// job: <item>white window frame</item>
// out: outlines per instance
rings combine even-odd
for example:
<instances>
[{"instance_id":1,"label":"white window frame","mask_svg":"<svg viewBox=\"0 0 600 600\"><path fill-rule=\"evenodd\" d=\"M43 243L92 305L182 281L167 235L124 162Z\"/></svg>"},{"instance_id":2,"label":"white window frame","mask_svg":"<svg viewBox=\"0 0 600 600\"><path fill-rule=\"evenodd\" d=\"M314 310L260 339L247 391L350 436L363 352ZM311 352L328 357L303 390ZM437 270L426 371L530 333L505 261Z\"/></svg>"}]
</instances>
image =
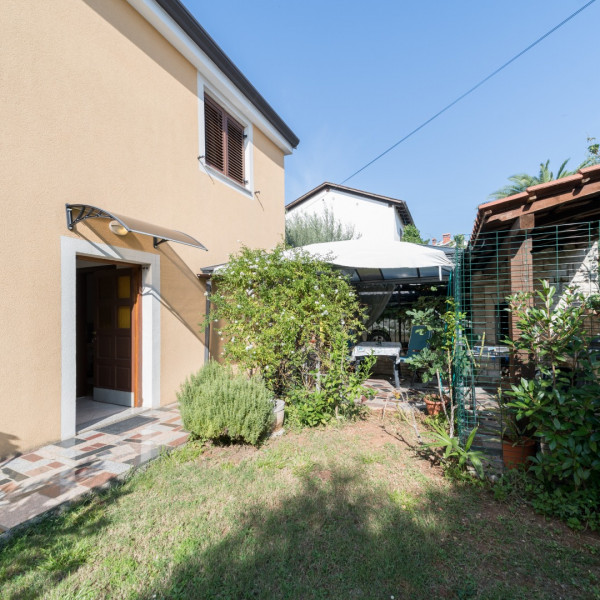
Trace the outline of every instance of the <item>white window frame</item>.
<instances>
[{"instance_id":1,"label":"white window frame","mask_svg":"<svg viewBox=\"0 0 600 600\"><path fill-rule=\"evenodd\" d=\"M197 79L198 113L199 167L202 171L208 174L214 179L218 180L247 197L252 198L254 193L253 136L253 130L252 123L218 92L207 85L203 77L198 72ZM204 108L205 104L204 99L205 94L209 96L226 112L244 127L244 173L246 184L242 185L210 165L205 161L206 145L205 120Z\"/></svg>"}]
</instances>

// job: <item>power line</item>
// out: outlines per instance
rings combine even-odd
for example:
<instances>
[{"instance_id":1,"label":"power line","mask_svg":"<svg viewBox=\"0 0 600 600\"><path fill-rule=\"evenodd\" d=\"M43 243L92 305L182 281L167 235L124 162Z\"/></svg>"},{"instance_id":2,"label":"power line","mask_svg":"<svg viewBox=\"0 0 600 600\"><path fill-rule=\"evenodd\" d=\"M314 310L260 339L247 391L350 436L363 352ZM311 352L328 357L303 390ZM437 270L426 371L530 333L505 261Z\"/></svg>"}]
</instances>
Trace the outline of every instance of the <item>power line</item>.
<instances>
[{"instance_id":1,"label":"power line","mask_svg":"<svg viewBox=\"0 0 600 600\"><path fill-rule=\"evenodd\" d=\"M597 0L590 0L590 1L566 18L561 22L543 35L479 82L420 125L355 172L341 182L342 185L366 169L430 123L477 89L534 47L568 22L596 1Z\"/></svg>"}]
</instances>

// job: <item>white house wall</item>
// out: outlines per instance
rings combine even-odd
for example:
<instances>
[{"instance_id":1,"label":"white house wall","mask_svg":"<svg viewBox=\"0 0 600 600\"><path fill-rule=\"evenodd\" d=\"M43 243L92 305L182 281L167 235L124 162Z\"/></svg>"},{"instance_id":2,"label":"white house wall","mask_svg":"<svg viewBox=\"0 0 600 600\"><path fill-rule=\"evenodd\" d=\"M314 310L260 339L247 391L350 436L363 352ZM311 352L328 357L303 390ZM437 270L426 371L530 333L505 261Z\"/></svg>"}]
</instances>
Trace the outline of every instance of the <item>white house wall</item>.
<instances>
[{"instance_id":1,"label":"white house wall","mask_svg":"<svg viewBox=\"0 0 600 600\"><path fill-rule=\"evenodd\" d=\"M353 226L356 234L360 234L361 238L375 238L379 240L401 240L403 228L395 206L383 202L372 200L335 190L322 191L287 212L287 220L297 215L302 216L310 214L323 214L326 209L333 213L336 219L345 225Z\"/></svg>"}]
</instances>

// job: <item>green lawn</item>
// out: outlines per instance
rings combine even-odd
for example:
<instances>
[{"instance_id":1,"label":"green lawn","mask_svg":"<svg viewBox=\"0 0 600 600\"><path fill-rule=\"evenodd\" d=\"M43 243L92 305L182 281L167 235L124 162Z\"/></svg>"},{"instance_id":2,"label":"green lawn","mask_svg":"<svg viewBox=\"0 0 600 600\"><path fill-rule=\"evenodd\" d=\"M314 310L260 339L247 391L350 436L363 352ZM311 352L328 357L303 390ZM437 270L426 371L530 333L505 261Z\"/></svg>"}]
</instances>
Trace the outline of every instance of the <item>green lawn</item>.
<instances>
[{"instance_id":1,"label":"green lawn","mask_svg":"<svg viewBox=\"0 0 600 600\"><path fill-rule=\"evenodd\" d=\"M32 528L6 545L0 555L0 598L125 598L314 599L419 599L600 598L600 537L589 533L573 533L560 524L543 520L528 510L497 504L487 490L450 482L373 419L344 427L307 431L271 441L258 450L235 446L202 450L191 445L161 459L112 490ZM388 421L387 430L411 440L411 429Z\"/></svg>"}]
</instances>

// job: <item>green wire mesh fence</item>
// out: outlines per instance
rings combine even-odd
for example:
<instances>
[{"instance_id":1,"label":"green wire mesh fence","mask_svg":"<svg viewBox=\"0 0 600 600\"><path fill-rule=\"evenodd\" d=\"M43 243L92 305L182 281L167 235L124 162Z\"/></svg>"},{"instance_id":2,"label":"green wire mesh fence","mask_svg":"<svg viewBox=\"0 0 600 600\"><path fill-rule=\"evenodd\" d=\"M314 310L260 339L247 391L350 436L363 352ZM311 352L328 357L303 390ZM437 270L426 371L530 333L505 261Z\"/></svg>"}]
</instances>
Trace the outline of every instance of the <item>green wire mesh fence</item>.
<instances>
[{"instance_id":1,"label":"green wire mesh fence","mask_svg":"<svg viewBox=\"0 0 600 600\"><path fill-rule=\"evenodd\" d=\"M505 340L518 335L515 319L508 309L510 296L520 291L533 292L540 289L542 280L546 280L558 289L554 298L558 303L567 286L574 286L588 296L598 294L598 257L599 221L585 223L574 223L540 227L529 230L509 230L481 233L465 248L456 250L453 291L457 313L463 315L462 326L456 336L453 384L458 406L457 421L460 438L464 441L474 427L478 427L476 445L491 455L500 453L500 439L501 425L497 399L499 389L507 389L517 375ZM591 327L598 328L597 319ZM600 334L600 330L591 332L595 335Z\"/></svg>"}]
</instances>

